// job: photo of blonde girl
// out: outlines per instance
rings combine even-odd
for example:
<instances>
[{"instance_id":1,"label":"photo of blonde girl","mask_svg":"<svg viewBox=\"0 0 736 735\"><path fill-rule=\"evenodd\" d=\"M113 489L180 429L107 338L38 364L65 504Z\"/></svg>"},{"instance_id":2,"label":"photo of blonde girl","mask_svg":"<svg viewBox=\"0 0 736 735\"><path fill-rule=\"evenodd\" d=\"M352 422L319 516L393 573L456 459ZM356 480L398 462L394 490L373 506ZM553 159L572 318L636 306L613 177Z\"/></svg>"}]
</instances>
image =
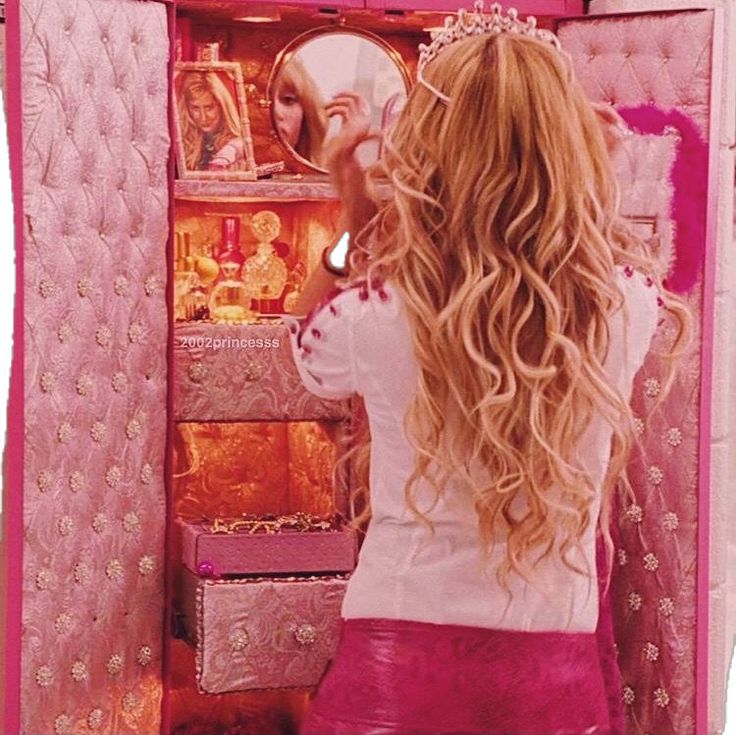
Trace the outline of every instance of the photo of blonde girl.
<instances>
[{"instance_id":1,"label":"photo of blonde girl","mask_svg":"<svg viewBox=\"0 0 736 735\"><path fill-rule=\"evenodd\" d=\"M222 73L215 71L187 71L179 74L177 81L177 104L180 134L183 145L185 169L189 171L216 171L220 170L239 171L246 170L242 124L234 94L222 79Z\"/></svg>"}]
</instances>

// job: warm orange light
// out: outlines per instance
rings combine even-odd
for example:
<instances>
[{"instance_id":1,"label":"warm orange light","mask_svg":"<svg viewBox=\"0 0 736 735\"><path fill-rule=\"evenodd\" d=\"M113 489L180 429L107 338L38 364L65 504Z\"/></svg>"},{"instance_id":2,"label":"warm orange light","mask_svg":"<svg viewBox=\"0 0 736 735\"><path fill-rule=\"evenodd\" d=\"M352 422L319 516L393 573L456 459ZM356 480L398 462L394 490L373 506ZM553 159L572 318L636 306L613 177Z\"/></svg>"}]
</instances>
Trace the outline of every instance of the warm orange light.
<instances>
[{"instance_id":1,"label":"warm orange light","mask_svg":"<svg viewBox=\"0 0 736 735\"><path fill-rule=\"evenodd\" d=\"M250 6L248 14L235 17L234 20L239 22L260 23L266 23L279 22L281 19L280 11L276 7L264 5L265 6L256 5Z\"/></svg>"}]
</instances>

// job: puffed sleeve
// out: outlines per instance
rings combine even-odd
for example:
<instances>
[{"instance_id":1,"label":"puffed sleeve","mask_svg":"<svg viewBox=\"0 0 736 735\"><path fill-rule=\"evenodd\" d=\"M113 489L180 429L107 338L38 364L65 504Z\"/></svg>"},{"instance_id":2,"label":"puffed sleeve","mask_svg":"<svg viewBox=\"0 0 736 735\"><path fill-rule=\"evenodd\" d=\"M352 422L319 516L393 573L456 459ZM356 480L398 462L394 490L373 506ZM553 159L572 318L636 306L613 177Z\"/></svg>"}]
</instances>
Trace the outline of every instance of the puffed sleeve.
<instances>
[{"instance_id":1,"label":"puffed sleeve","mask_svg":"<svg viewBox=\"0 0 736 735\"><path fill-rule=\"evenodd\" d=\"M356 378L354 336L355 315L360 303L358 287L334 288L301 320L286 314L283 319L287 326L293 358L304 386L312 393L322 398L337 400L347 398L360 390Z\"/></svg>"}]
</instances>

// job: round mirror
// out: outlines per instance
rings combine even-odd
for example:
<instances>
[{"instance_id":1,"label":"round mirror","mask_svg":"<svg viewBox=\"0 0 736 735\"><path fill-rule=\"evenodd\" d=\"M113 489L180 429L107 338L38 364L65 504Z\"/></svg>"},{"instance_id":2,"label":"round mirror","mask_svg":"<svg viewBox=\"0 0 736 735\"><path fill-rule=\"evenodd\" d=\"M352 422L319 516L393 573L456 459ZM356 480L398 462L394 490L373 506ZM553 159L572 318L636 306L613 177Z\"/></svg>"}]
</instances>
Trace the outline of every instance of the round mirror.
<instances>
[{"instance_id":1,"label":"round mirror","mask_svg":"<svg viewBox=\"0 0 736 735\"><path fill-rule=\"evenodd\" d=\"M353 91L363 97L370 112L373 131L378 132L383 129L386 120L402 106L410 89L409 75L399 54L379 37L362 30L330 27L314 29L296 38L277 57L268 86L268 97L273 128L281 141L298 158L311 167L324 172L323 153L326 142L339 131L342 120L339 115L328 116L324 106L342 91ZM377 137L361 144L356 153L363 166L373 163L379 156L380 141Z\"/></svg>"}]
</instances>

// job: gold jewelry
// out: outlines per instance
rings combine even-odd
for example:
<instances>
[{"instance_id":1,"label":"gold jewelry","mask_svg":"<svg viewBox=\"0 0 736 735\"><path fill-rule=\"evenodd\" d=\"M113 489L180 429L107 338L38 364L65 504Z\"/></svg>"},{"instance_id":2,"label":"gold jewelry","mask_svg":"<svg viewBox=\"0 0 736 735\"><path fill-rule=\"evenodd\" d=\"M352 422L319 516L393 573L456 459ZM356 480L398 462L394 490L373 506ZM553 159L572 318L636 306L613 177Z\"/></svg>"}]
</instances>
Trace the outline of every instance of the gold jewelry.
<instances>
[{"instance_id":1,"label":"gold jewelry","mask_svg":"<svg viewBox=\"0 0 736 735\"><path fill-rule=\"evenodd\" d=\"M285 530L301 532L326 531L339 529L335 517L327 520L315 515L302 512L297 512L293 514L277 516L271 515L261 516L250 514L244 514L238 518L218 518L211 519L204 518L201 522L202 529L209 533L222 534L244 533L255 534L259 532L270 534L279 533Z\"/></svg>"}]
</instances>

